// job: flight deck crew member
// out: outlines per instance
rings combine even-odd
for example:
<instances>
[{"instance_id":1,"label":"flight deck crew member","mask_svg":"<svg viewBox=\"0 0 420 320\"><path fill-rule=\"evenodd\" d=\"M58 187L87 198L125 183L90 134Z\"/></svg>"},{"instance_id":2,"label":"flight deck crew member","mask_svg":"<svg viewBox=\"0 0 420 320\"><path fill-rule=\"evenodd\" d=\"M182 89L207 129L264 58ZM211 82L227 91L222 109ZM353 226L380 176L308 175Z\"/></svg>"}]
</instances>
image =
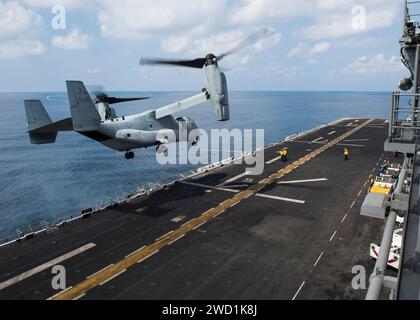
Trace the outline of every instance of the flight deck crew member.
<instances>
[{"instance_id":1,"label":"flight deck crew member","mask_svg":"<svg viewBox=\"0 0 420 320\"><path fill-rule=\"evenodd\" d=\"M287 160L287 149L285 148L283 148L283 162L286 162Z\"/></svg>"},{"instance_id":2,"label":"flight deck crew member","mask_svg":"<svg viewBox=\"0 0 420 320\"><path fill-rule=\"evenodd\" d=\"M278 150L278 154L280 155L280 161L283 161L284 155L284 151L282 147L279 152Z\"/></svg>"},{"instance_id":3,"label":"flight deck crew member","mask_svg":"<svg viewBox=\"0 0 420 320\"><path fill-rule=\"evenodd\" d=\"M349 160L349 152L347 148L344 148L344 157L346 161Z\"/></svg>"}]
</instances>

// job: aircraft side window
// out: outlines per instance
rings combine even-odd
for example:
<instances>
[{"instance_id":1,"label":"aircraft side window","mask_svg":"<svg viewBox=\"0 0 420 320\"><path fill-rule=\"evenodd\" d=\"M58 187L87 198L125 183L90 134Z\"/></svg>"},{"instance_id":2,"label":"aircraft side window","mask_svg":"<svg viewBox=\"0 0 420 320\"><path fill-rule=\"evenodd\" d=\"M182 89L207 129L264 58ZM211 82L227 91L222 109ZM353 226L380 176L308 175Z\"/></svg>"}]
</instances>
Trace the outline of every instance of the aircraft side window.
<instances>
[{"instance_id":1,"label":"aircraft side window","mask_svg":"<svg viewBox=\"0 0 420 320\"><path fill-rule=\"evenodd\" d=\"M151 123L149 123L149 128L153 128L153 124Z\"/></svg>"}]
</instances>

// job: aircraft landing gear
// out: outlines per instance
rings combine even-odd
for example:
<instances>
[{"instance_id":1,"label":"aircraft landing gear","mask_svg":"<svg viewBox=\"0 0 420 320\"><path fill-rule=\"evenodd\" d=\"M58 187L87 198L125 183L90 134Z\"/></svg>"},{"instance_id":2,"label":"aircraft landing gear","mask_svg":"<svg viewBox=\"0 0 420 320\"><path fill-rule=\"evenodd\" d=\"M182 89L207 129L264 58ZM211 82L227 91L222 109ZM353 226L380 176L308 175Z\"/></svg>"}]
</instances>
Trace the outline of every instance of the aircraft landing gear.
<instances>
[{"instance_id":1,"label":"aircraft landing gear","mask_svg":"<svg viewBox=\"0 0 420 320\"><path fill-rule=\"evenodd\" d=\"M156 152L159 154L163 154L167 155L168 149L165 145L161 144L163 145L159 145L156 149Z\"/></svg>"},{"instance_id":2,"label":"aircraft landing gear","mask_svg":"<svg viewBox=\"0 0 420 320\"><path fill-rule=\"evenodd\" d=\"M125 158L128 160L132 159L136 156L135 155L132 151L129 151L125 153Z\"/></svg>"}]
</instances>

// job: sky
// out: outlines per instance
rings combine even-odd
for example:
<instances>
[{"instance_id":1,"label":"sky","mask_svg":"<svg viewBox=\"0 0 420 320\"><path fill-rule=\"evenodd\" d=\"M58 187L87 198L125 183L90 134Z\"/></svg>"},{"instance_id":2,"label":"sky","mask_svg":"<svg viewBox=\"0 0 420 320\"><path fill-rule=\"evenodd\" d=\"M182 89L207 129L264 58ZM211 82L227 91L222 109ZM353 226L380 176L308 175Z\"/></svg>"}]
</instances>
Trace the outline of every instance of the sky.
<instances>
[{"instance_id":1,"label":"sky","mask_svg":"<svg viewBox=\"0 0 420 320\"><path fill-rule=\"evenodd\" d=\"M88 85L119 91L195 91L204 87L204 71L169 67L139 66L140 57L185 58L203 57L208 53L220 54L234 47L251 34L262 29L271 30L270 35L222 61L221 66L226 71L230 90L310 90L333 91L395 91L399 79L409 75L400 62L398 41L402 31L402 0L169 0L34 0L0 1L0 92L23 91L65 91L65 80L82 80Z\"/></svg>"}]
</instances>

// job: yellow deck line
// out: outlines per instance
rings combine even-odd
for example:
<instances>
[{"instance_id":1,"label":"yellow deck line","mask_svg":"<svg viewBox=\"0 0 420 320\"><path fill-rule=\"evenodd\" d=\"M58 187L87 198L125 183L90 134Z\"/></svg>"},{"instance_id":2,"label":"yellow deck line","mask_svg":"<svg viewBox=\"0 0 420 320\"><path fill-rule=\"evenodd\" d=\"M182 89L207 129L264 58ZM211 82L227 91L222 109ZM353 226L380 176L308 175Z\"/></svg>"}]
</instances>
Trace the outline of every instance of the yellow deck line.
<instances>
[{"instance_id":1,"label":"yellow deck line","mask_svg":"<svg viewBox=\"0 0 420 320\"><path fill-rule=\"evenodd\" d=\"M278 172L245 190L236 194L231 198L221 203L217 206L209 210L170 233L157 240L152 244L134 252L130 255L106 269L72 287L71 289L64 291L53 297L54 300L71 300L84 294L96 287L101 283L105 283L114 278L121 273L136 264L136 263L158 251L180 237L190 232L221 214L225 210L231 207L234 203L241 202L250 196L259 192L266 187L274 183L288 173L303 165L301 158L285 168L278 171ZM371 123L374 119L371 119L358 126L303 157L314 158L361 129Z\"/></svg>"}]
</instances>

